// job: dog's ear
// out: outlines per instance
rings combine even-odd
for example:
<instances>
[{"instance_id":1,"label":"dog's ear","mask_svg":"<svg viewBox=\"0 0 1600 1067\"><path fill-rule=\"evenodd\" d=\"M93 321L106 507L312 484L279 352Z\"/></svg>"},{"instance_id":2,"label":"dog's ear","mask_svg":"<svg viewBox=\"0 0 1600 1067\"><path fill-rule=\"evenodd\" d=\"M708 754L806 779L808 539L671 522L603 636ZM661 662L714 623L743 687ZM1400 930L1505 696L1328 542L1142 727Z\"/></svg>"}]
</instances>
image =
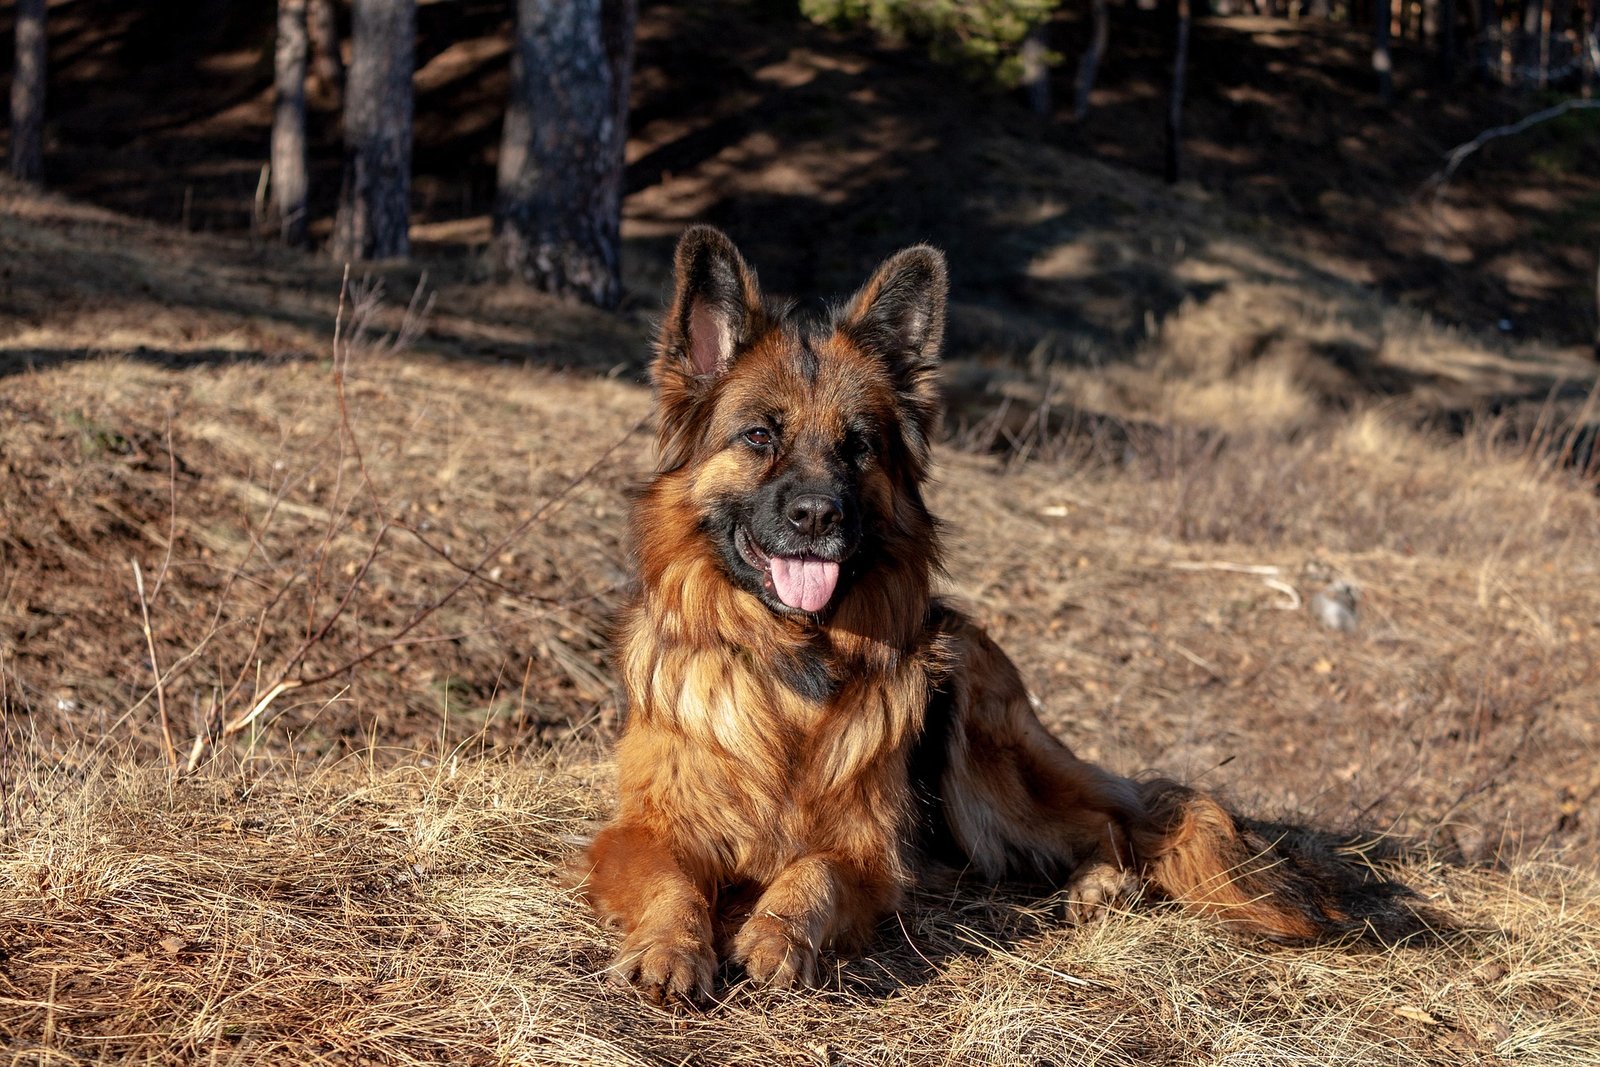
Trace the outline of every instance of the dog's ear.
<instances>
[{"instance_id":1,"label":"dog's ear","mask_svg":"<svg viewBox=\"0 0 1600 1067\"><path fill-rule=\"evenodd\" d=\"M688 228L679 239L674 256L675 292L658 335L652 374L657 396L660 460L666 470L685 463L693 446L693 413L710 388L731 366L741 350L762 331L766 321L756 277L727 236L714 227L701 225Z\"/></svg>"},{"instance_id":2,"label":"dog's ear","mask_svg":"<svg viewBox=\"0 0 1600 1067\"><path fill-rule=\"evenodd\" d=\"M837 325L839 332L860 348L884 361L893 373L902 407L919 439L909 442L922 453L938 422L941 408L937 372L945 325L948 275L944 254L929 245L918 245L901 251L883 263L851 301Z\"/></svg>"},{"instance_id":3,"label":"dog's ear","mask_svg":"<svg viewBox=\"0 0 1600 1067\"><path fill-rule=\"evenodd\" d=\"M684 231L675 250L675 293L658 338L655 376L659 387L665 376L682 376L702 380L714 379L727 371L741 347L748 343L758 330L763 316L759 289L754 272L748 267L729 238L715 227L699 225Z\"/></svg>"}]
</instances>

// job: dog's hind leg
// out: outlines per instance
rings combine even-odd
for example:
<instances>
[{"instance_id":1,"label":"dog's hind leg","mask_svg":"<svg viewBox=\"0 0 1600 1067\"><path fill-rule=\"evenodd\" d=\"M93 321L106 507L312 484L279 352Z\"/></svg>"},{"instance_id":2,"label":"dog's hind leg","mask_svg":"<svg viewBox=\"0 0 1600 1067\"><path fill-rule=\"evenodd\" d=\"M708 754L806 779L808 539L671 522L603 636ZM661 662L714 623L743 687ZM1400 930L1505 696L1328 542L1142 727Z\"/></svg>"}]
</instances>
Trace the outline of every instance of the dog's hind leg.
<instances>
[{"instance_id":1,"label":"dog's hind leg","mask_svg":"<svg viewBox=\"0 0 1600 1067\"><path fill-rule=\"evenodd\" d=\"M1020 875L1042 877L1066 889L1071 916L1078 920L1121 901L1140 885L1129 833L1142 819L1142 803L1136 784L1078 758L1039 723L1015 666L979 628L961 619L953 628L962 665L947 680L948 715L942 773L932 789L939 798L943 823L965 859L990 879Z\"/></svg>"}]
</instances>

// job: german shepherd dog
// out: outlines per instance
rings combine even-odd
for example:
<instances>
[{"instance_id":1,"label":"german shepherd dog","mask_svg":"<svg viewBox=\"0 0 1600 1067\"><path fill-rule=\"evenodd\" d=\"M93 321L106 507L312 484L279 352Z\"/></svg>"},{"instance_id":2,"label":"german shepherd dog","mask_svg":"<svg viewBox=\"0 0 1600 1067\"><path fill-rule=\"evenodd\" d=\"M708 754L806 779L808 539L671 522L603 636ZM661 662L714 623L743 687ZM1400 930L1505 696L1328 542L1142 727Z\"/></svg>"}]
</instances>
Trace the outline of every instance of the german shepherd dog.
<instances>
[{"instance_id":1,"label":"german shepherd dog","mask_svg":"<svg viewBox=\"0 0 1600 1067\"><path fill-rule=\"evenodd\" d=\"M659 333L652 373L657 395L659 465L632 512L639 585L617 624L615 658L630 704L617 749L619 810L577 861L575 873L595 910L624 933L612 973L655 999L701 1000L709 994L720 949L758 982L779 986L815 983L820 951L859 949L917 881L938 867L1038 879L1063 888L1075 919L1145 888L1246 931L1285 941L1312 939L1362 926L1337 878L1280 850L1213 799L1169 781L1132 781L1081 760L1040 725L1016 667L977 624L933 592L941 567L939 527L922 498L940 406L937 378L948 281L943 255L923 245L890 257L825 328L807 328L763 299L753 273L723 233L699 226L683 234L675 253L676 291Z\"/></svg>"}]
</instances>

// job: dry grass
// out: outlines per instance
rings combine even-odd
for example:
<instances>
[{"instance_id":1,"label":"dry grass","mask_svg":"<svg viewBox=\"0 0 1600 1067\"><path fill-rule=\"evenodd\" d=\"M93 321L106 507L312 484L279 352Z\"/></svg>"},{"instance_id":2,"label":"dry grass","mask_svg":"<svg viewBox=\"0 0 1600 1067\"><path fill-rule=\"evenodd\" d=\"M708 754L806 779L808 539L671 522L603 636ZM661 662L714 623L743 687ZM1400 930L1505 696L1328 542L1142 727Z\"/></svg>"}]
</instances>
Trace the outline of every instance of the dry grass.
<instances>
[{"instance_id":1,"label":"dry grass","mask_svg":"<svg viewBox=\"0 0 1600 1067\"><path fill-rule=\"evenodd\" d=\"M641 327L446 280L435 323L408 354L383 351L401 309L378 312L345 377L346 423L329 351L338 276L43 200L15 197L0 243L20 273L0 330L0 1036L15 1062L1086 1063L1593 1063L1600 1059L1599 666L1600 510L1592 482L1550 460L1588 389L1491 419L1468 403L1505 387L1532 398L1573 370L1541 353L1499 348L1329 290L1232 280L1224 298L1181 309L1126 366L952 367L1016 399L1009 413L978 401L930 496L951 527L952 592L970 603L1024 668L1054 729L1082 753L1127 772L1155 768L1223 790L1256 815L1391 830L1407 854L1396 874L1472 932L1433 947L1265 950L1163 909L1141 908L1075 931L1045 902L969 886L891 920L869 958L839 962L823 992L777 997L727 979L725 999L703 1016L664 1016L601 984L611 940L556 881L555 866L610 802L604 748L616 706L603 651L607 613L624 581L626 494L649 462L645 391L618 376L526 367L534 356L595 372L640 365ZM300 645L331 617L304 670L337 676L285 699L178 782L161 767L155 673L182 749L212 716L247 709ZM1322 376L1335 348L1369 374L1436 371L1385 400ZM1355 632L1326 630L1303 605L1336 579L1360 588ZM487 554L486 566L400 647L385 644ZM95 257L114 228L114 264ZM514 361L482 360L505 342Z\"/></svg>"},{"instance_id":2,"label":"dry grass","mask_svg":"<svg viewBox=\"0 0 1600 1067\"><path fill-rule=\"evenodd\" d=\"M605 774L588 746L569 746L512 763L445 755L401 762L354 757L313 767L258 761L181 782L104 757L74 766L12 768L0 879L6 957L0 971L0 1029L15 1062L422 1063L1143 1063L1592 1064L1600 1053L1600 886L1589 873L1528 861L1494 874L1415 860L1400 875L1476 931L1445 945L1370 952L1342 946L1272 951L1226 939L1206 923L1144 908L1074 931L1050 905L971 888L918 902L885 925L878 952L837 966L821 992L777 996L734 982L707 1013L671 1017L603 984L610 938L557 880L557 866L602 807Z\"/></svg>"}]
</instances>

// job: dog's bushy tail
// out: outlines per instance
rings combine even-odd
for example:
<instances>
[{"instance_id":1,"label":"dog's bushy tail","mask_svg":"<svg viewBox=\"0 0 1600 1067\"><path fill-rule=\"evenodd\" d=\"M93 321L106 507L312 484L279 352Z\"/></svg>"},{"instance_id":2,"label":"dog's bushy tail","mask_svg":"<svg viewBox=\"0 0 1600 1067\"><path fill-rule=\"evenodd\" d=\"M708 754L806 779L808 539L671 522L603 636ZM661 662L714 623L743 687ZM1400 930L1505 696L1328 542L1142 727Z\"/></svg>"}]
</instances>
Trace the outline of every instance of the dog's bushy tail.
<instances>
[{"instance_id":1,"label":"dog's bushy tail","mask_svg":"<svg viewBox=\"0 0 1600 1067\"><path fill-rule=\"evenodd\" d=\"M1239 930L1284 942L1306 942L1347 936L1386 943L1440 936L1446 924L1436 914L1417 904L1414 892L1382 875L1360 856L1358 840L1289 826L1240 818L1207 794L1165 779L1139 783L1147 820L1133 830L1133 842L1145 879L1161 894L1192 910L1207 914Z\"/></svg>"}]
</instances>

